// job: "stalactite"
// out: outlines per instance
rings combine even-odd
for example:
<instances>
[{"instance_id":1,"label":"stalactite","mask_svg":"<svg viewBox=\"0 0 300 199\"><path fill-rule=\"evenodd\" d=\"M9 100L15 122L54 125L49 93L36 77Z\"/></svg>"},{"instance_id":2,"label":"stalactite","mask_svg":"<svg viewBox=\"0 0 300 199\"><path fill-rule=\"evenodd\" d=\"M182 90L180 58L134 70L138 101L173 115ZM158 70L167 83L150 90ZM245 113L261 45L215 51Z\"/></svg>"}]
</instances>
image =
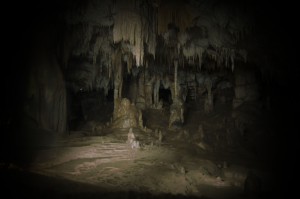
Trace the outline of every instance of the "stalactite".
<instances>
[{"instance_id":1,"label":"stalactite","mask_svg":"<svg viewBox=\"0 0 300 199\"><path fill-rule=\"evenodd\" d=\"M132 55L133 54L129 53L125 56L127 56L127 61L126 59L127 65L127 71L129 75L131 72L133 59L132 61Z\"/></svg>"},{"instance_id":2,"label":"stalactite","mask_svg":"<svg viewBox=\"0 0 300 199\"><path fill-rule=\"evenodd\" d=\"M184 57L189 60L189 59L192 60L192 64L195 64L195 61L198 56L198 65L201 70L202 60L202 56L204 52L204 48L203 48L200 46L191 45L189 46L185 46L184 45L183 50L182 52Z\"/></svg>"},{"instance_id":3,"label":"stalactite","mask_svg":"<svg viewBox=\"0 0 300 199\"><path fill-rule=\"evenodd\" d=\"M229 58L228 54L228 50L226 50L225 57L225 66L228 67L228 56Z\"/></svg>"},{"instance_id":4,"label":"stalactite","mask_svg":"<svg viewBox=\"0 0 300 199\"><path fill-rule=\"evenodd\" d=\"M195 63L195 55L192 56L192 62L194 66Z\"/></svg>"},{"instance_id":5,"label":"stalactite","mask_svg":"<svg viewBox=\"0 0 300 199\"><path fill-rule=\"evenodd\" d=\"M178 93L177 89L178 91L178 85L177 87L178 82L177 78L178 74L178 60L174 60L174 95L176 99L178 97Z\"/></svg>"},{"instance_id":6,"label":"stalactite","mask_svg":"<svg viewBox=\"0 0 300 199\"><path fill-rule=\"evenodd\" d=\"M135 58L137 67L142 65L142 61L144 57L144 49L143 40L142 33L143 35L142 29L142 25L141 18L138 14L131 12L121 12L117 14L115 18L115 22L113 32L113 41L116 43L122 41L128 41L132 46L132 53Z\"/></svg>"},{"instance_id":7,"label":"stalactite","mask_svg":"<svg viewBox=\"0 0 300 199\"><path fill-rule=\"evenodd\" d=\"M101 42L102 38L101 37L97 37L96 41L94 45L93 54L93 65L95 65L97 60L97 57L99 53L101 46L102 40Z\"/></svg>"},{"instance_id":8,"label":"stalactite","mask_svg":"<svg viewBox=\"0 0 300 199\"><path fill-rule=\"evenodd\" d=\"M122 41L128 41L131 46L131 51L137 66L143 65L144 61L144 43L147 43L148 48L147 52L151 54L155 57L156 41L156 22L152 20L148 20L149 14L146 10L136 5L135 1L133 0L129 2L127 1L117 1L116 4L117 10L119 11L116 15L114 20L113 37L113 41L116 43ZM153 13L153 19L155 16Z\"/></svg>"},{"instance_id":9,"label":"stalactite","mask_svg":"<svg viewBox=\"0 0 300 199\"><path fill-rule=\"evenodd\" d=\"M111 76L112 72L112 67L113 59L111 58L108 64L108 75L110 80L112 76L112 74Z\"/></svg>"},{"instance_id":10,"label":"stalactite","mask_svg":"<svg viewBox=\"0 0 300 199\"><path fill-rule=\"evenodd\" d=\"M203 49L200 47L197 48L197 53L199 61L199 67L201 71L202 62L202 59Z\"/></svg>"},{"instance_id":11,"label":"stalactite","mask_svg":"<svg viewBox=\"0 0 300 199\"><path fill-rule=\"evenodd\" d=\"M201 57L199 55L199 68L201 72L202 66L202 54Z\"/></svg>"},{"instance_id":12,"label":"stalactite","mask_svg":"<svg viewBox=\"0 0 300 199\"><path fill-rule=\"evenodd\" d=\"M231 61L231 68L233 72L234 69L234 63L235 55L235 51L232 49L230 53L232 54L230 55Z\"/></svg>"},{"instance_id":13,"label":"stalactite","mask_svg":"<svg viewBox=\"0 0 300 199\"><path fill-rule=\"evenodd\" d=\"M117 48L113 54L112 58L113 62L113 71L114 77L113 75L114 85L114 99L121 99L122 90L123 84L123 75L122 58L122 52L120 48Z\"/></svg>"}]
</instances>

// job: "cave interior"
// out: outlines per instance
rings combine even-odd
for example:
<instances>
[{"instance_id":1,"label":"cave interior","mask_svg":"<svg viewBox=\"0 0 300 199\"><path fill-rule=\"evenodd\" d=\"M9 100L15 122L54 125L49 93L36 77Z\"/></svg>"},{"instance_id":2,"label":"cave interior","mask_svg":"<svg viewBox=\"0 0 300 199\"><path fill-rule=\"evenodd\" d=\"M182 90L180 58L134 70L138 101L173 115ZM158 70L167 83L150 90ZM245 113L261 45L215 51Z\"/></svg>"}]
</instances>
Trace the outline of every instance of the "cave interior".
<instances>
[{"instance_id":1,"label":"cave interior","mask_svg":"<svg viewBox=\"0 0 300 199\"><path fill-rule=\"evenodd\" d=\"M1 124L2 134L0 169L4 185L1 189L12 195L18 194L48 198L252 198L266 198L291 193L292 185L285 186L295 178L293 167L296 167L296 137L298 107L297 88L299 70L291 59L298 57L293 49L296 44L296 32L290 32L295 12L292 7L273 2L271 4L253 1L212 0L95 0L75 1L47 1L31 4L24 2L13 5L15 18L4 22L6 29L4 41L7 54L7 72L3 73Z\"/></svg>"}]
</instances>

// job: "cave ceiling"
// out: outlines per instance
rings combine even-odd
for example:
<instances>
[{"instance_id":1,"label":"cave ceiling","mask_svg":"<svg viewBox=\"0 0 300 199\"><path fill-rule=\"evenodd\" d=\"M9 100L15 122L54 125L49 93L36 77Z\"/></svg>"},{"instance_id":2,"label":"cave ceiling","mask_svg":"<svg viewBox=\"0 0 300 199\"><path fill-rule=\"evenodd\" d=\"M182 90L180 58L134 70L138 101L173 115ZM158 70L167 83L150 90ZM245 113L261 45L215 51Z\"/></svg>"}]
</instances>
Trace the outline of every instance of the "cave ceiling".
<instances>
[{"instance_id":1,"label":"cave ceiling","mask_svg":"<svg viewBox=\"0 0 300 199\"><path fill-rule=\"evenodd\" d=\"M21 50L28 51L28 48L35 48L33 44L41 45L41 42L37 42L40 33L47 33L45 37L54 48L60 65L64 72L66 80L70 82L78 82L78 87L91 87L96 76L101 78L97 80L99 84L107 84L107 80L111 79L117 72L116 59L121 58L122 65L129 74L136 74L143 68L160 72L168 71L174 67L174 60L178 60L179 70L188 70L194 72L206 70L224 69L232 71L239 65L259 66L262 72L282 73L281 68L273 64L282 65L286 60L281 53L288 51L287 40L291 40L287 35L288 25L283 23L287 17L277 12L282 5L264 3L259 1L209 0L107 0L69 1L63 1L34 4L28 11L22 7L28 3L19 4L19 14L24 22L18 26L14 26L18 21L10 22L9 26L15 33L7 36L17 45L22 46ZM44 31L40 29L46 27Z\"/></svg>"},{"instance_id":2,"label":"cave ceiling","mask_svg":"<svg viewBox=\"0 0 300 199\"><path fill-rule=\"evenodd\" d=\"M68 55L75 56L86 55L95 65L98 56L107 57L101 59L102 64L109 61L116 44L122 43L124 52L132 53L135 65L139 67L148 64L147 55L160 58L166 62L162 64L168 63L168 58L173 58L180 59L193 65L197 64L201 68L203 56L205 56L217 62L218 66L222 66L234 68L234 64L235 60L247 61L248 54L246 41L247 37L251 34L254 28L254 22L251 14L252 10L245 4L224 3L216 1L198 1L192 0L188 1L184 0L173 1L143 0L128 0L124 1L118 0L113 1L109 0L103 1L98 1L92 0L78 5L74 4L69 7L65 15L65 19L67 24L65 44L65 48L72 48Z\"/></svg>"}]
</instances>

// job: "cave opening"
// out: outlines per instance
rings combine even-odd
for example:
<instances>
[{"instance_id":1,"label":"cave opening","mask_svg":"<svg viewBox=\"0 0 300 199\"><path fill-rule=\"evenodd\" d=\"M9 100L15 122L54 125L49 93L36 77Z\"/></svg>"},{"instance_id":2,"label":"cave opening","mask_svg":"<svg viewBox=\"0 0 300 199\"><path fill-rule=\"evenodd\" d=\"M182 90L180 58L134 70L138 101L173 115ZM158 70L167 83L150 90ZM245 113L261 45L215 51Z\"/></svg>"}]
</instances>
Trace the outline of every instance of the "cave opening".
<instances>
[{"instance_id":1,"label":"cave opening","mask_svg":"<svg viewBox=\"0 0 300 199\"><path fill-rule=\"evenodd\" d=\"M163 107L167 107L171 105L169 104L172 104L172 97L170 89L168 89L160 88L159 91L159 99L162 100L163 104Z\"/></svg>"}]
</instances>

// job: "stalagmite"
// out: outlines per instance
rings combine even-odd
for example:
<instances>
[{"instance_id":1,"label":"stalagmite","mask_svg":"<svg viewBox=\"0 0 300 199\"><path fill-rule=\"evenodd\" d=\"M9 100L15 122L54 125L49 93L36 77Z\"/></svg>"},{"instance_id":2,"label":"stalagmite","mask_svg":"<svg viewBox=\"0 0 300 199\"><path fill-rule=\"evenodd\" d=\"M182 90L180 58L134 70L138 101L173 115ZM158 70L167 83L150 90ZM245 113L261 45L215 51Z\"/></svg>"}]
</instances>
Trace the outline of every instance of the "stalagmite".
<instances>
[{"instance_id":1,"label":"stalagmite","mask_svg":"<svg viewBox=\"0 0 300 199\"><path fill-rule=\"evenodd\" d=\"M128 133L127 136L127 143L132 144L135 139L136 139L134 134L132 130L132 128L130 128Z\"/></svg>"}]
</instances>

